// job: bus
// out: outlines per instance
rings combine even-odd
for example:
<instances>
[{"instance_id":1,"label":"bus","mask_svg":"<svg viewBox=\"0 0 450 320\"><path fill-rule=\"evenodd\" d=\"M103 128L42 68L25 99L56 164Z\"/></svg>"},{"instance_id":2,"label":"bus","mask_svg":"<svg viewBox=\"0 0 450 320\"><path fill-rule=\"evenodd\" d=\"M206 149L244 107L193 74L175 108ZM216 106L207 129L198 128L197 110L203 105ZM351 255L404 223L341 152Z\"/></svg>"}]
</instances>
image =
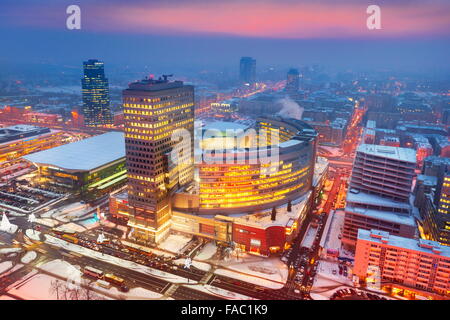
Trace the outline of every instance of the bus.
<instances>
[{"instance_id":1,"label":"bus","mask_svg":"<svg viewBox=\"0 0 450 320\"><path fill-rule=\"evenodd\" d=\"M65 230L61 228L52 228L51 230L54 234L58 235L62 235L61 236L65 234L74 235L76 234L76 232L72 232Z\"/></svg>"},{"instance_id":2,"label":"bus","mask_svg":"<svg viewBox=\"0 0 450 320\"><path fill-rule=\"evenodd\" d=\"M108 281L108 282L118 286L119 287L121 291L126 292L129 290L127 286L125 284L125 280L113 274L108 273L104 275L104 280Z\"/></svg>"},{"instance_id":3,"label":"bus","mask_svg":"<svg viewBox=\"0 0 450 320\"><path fill-rule=\"evenodd\" d=\"M108 282L100 279L96 281L96 283L97 285L106 289L110 289L111 287L111 283Z\"/></svg>"},{"instance_id":4,"label":"bus","mask_svg":"<svg viewBox=\"0 0 450 320\"><path fill-rule=\"evenodd\" d=\"M85 266L83 270L83 274L94 278L101 279L103 278L103 271L89 266Z\"/></svg>"},{"instance_id":5,"label":"bus","mask_svg":"<svg viewBox=\"0 0 450 320\"><path fill-rule=\"evenodd\" d=\"M61 237L65 240L72 243L76 244L78 243L78 239L76 237L69 235L65 234Z\"/></svg>"}]
</instances>

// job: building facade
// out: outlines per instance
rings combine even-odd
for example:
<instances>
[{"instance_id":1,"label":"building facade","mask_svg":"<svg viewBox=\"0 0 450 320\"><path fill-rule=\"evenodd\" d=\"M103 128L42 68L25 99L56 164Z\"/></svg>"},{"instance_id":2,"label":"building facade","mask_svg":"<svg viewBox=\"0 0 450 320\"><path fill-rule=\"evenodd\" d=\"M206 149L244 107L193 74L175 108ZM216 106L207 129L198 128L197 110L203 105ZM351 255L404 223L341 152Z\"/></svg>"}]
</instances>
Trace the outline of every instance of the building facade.
<instances>
[{"instance_id":1,"label":"building facade","mask_svg":"<svg viewBox=\"0 0 450 320\"><path fill-rule=\"evenodd\" d=\"M170 196L174 191L192 181L193 177L194 92L193 86L184 85L182 81L169 81L165 75L163 79L148 79L129 84L129 89L123 90L123 99L125 130L126 160L129 181L128 186L128 199L131 210L128 224L133 228L133 236L144 241L155 242L162 240L169 231L171 211L170 204ZM183 142L191 149L180 156L178 163L172 163L171 152L180 139L174 139L174 132L186 133L190 137L182 137Z\"/></svg>"},{"instance_id":2,"label":"building facade","mask_svg":"<svg viewBox=\"0 0 450 320\"><path fill-rule=\"evenodd\" d=\"M345 218L342 242L346 245L353 248L356 244L358 229L376 229L389 232L395 235L414 238L416 230L415 221L411 214L412 209L409 201L416 163L416 155L413 149L362 144L358 147L354 163L346 201Z\"/></svg>"},{"instance_id":3,"label":"building facade","mask_svg":"<svg viewBox=\"0 0 450 320\"><path fill-rule=\"evenodd\" d=\"M241 82L245 83L252 84L256 82L256 60L250 57L242 57L240 61L239 78Z\"/></svg>"},{"instance_id":4,"label":"building facade","mask_svg":"<svg viewBox=\"0 0 450 320\"><path fill-rule=\"evenodd\" d=\"M294 97L298 94L300 78L299 71L293 68L288 71L287 76L287 80L285 90L288 95Z\"/></svg>"},{"instance_id":5,"label":"building facade","mask_svg":"<svg viewBox=\"0 0 450 320\"><path fill-rule=\"evenodd\" d=\"M450 248L441 246L438 242L421 239L410 239L391 235L387 232L376 230L364 230L360 229L358 235L353 273L369 285L373 283L378 279L382 289L397 293L401 292L405 296L413 299L419 297L436 299L450 298Z\"/></svg>"},{"instance_id":6,"label":"building facade","mask_svg":"<svg viewBox=\"0 0 450 320\"><path fill-rule=\"evenodd\" d=\"M82 79L82 101L83 99L82 111L84 118L85 125L88 126L93 127L113 124L113 115L110 108L109 91L109 87L108 80L105 76L103 62L92 59L87 61L83 62L84 75Z\"/></svg>"}]
</instances>

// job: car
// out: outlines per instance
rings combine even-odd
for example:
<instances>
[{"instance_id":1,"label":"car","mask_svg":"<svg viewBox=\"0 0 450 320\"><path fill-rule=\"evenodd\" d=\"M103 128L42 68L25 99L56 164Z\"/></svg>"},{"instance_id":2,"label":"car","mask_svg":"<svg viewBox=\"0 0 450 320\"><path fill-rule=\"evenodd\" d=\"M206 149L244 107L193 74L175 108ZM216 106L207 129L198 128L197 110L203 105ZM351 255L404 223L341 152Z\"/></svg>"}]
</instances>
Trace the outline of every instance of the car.
<instances>
[{"instance_id":1,"label":"car","mask_svg":"<svg viewBox=\"0 0 450 320\"><path fill-rule=\"evenodd\" d=\"M336 270L332 270L332 274L335 275L336 275L337 271Z\"/></svg>"}]
</instances>

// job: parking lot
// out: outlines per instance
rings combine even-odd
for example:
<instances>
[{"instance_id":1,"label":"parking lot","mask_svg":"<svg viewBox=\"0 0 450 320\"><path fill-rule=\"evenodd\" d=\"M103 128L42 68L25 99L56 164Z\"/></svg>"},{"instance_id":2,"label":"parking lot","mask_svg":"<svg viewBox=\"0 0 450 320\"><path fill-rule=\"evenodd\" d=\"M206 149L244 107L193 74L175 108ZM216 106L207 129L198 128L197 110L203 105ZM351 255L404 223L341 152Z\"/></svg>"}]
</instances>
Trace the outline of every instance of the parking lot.
<instances>
[{"instance_id":1,"label":"parking lot","mask_svg":"<svg viewBox=\"0 0 450 320\"><path fill-rule=\"evenodd\" d=\"M30 213L39 208L57 199L61 198L63 194L54 190L41 187L36 187L31 185L26 181L15 181L11 183L0 187L0 207L4 207L6 214L10 210L25 213Z\"/></svg>"}]
</instances>

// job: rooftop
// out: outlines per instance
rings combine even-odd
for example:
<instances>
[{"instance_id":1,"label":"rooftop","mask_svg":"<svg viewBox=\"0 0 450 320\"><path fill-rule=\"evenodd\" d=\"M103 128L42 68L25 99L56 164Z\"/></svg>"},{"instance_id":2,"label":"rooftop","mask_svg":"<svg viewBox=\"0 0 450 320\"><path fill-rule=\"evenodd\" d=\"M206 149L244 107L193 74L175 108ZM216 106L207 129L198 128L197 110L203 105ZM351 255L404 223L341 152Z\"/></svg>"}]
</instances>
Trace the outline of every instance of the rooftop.
<instances>
[{"instance_id":1,"label":"rooftop","mask_svg":"<svg viewBox=\"0 0 450 320\"><path fill-rule=\"evenodd\" d=\"M358 234L358 239L374 242L380 243L384 243L390 246L406 249L418 251L430 254L436 254L447 257L450 257L450 247L440 245L438 242L422 239L413 239L407 238L391 235L387 232L376 230L370 230L359 229Z\"/></svg>"},{"instance_id":2,"label":"rooftop","mask_svg":"<svg viewBox=\"0 0 450 320\"><path fill-rule=\"evenodd\" d=\"M124 134L121 132L110 132L99 135L79 141L28 155L23 158L36 164L52 166L67 170L90 171L112 162L125 158L125 145Z\"/></svg>"},{"instance_id":3,"label":"rooftop","mask_svg":"<svg viewBox=\"0 0 450 320\"><path fill-rule=\"evenodd\" d=\"M413 163L416 163L416 154L415 150L407 148L396 147L388 146L383 146L368 144L362 144L358 146L357 151L360 152L384 158Z\"/></svg>"},{"instance_id":4,"label":"rooftop","mask_svg":"<svg viewBox=\"0 0 450 320\"><path fill-rule=\"evenodd\" d=\"M210 130L217 130L221 132L225 132L227 130L245 130L249 127L247 126L236 122L219 121L215 121L211 122L206 122L202 129L205 131Z\"/></svg>"},{"instance_id":5,"label":"rooftop","mask_svg":"<svg viewBox=\"0 0 450 320\"><path fill-rule=\"evenodd\" d=\"M410 210L410 204L402 202L394 201L388 198L362 192L357 193L347 192L346 202L367 204L381 206L393 208L397 208Z\"/></svg>"}]
</instances>

